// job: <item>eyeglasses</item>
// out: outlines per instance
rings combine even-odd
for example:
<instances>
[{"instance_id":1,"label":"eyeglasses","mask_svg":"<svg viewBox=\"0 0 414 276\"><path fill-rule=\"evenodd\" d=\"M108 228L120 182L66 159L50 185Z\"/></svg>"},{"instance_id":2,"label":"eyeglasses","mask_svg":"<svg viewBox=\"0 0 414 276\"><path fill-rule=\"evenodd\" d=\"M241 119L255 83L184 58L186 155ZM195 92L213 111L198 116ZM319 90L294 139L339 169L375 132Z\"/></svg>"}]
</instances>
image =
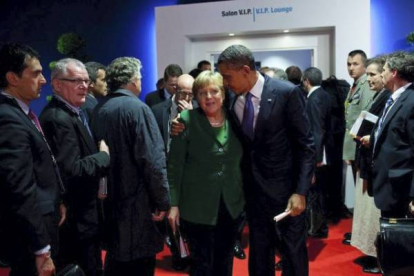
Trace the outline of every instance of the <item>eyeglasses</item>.
<instances>
[{"instance_id":1,"label":"eyeglasses","mask_svg":"<svg viewBox=\"0 0 414 276\"><path fill-rule=\"evenodd\" d=\"M189 99L193 99L194 96L192 92L187 92L178 90L177 93L177 95L181 98L186 98L188 97Z\"/></svg>"},{"instance_id":2,"label":"eyeglasses","mask_svg":"<svg viewBox=\"0 0 414 276\"><path fill-rule=\"evenodd\" d=\"M213 90L206 92L207 91L200 92L198 93L198 97L201 98L207 98L208 94L212 97L216 96L216 95L220 94L221 91L219 90Z\"/></svg>"},{"instance_id":3,"label":"eyeglasses","mask_svg":"<svg viewBox=\"0 0 414 276\"><path fill-rule=\"evenodd\" d=\"M85 83L86 87L87 85L88 87L91 82L91 80L77 79L63 78L59 78L59 80L71 82L75 84L77 85L75 86L78 86L84 83Z\"/></svg>"}]
</instances>

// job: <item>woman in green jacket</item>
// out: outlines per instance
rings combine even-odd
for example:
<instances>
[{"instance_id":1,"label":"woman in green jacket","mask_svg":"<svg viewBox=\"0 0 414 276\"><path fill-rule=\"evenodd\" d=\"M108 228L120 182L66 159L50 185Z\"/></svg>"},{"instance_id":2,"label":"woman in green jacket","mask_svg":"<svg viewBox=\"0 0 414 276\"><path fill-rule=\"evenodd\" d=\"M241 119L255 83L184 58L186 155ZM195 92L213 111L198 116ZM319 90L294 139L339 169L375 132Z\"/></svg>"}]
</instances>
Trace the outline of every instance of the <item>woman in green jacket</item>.
<instances>
[{"instance_id":1,"label":"woman in green jacket","mask_svg":"<svg viewBox=\"0 0 414 276\"><path fill-rule=\"evenodd\" d=\"M180 115L180 120L185 126L185 130L179 135L172 138L168 164L168 176L172 207L168 218L174 232L177 225L181 225L185 232L188 240L192 261L190 275L232 275L234 247L238 226L241 220L240 215L244 206L240 165L242 154L242 147L231 126L223 107L224 93L222 75L210 71L204 71L196 79L193 86L193 92L200 107L194 110L183 111Z\"/></svg>"}]
</instances>

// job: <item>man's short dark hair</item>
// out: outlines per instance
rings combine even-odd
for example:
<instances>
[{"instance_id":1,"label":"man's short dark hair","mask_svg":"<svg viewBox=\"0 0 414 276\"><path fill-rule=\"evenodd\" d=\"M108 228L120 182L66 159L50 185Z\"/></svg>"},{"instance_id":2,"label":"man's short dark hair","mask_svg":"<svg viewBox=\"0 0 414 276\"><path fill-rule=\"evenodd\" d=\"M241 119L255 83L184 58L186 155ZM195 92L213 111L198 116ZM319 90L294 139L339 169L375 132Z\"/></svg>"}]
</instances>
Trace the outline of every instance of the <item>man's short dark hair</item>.
<instances>
[{"instance_id":1,"label":"man's short dark hair","mask_svg":"<svg viewBox=\"0 0 414 276\"><path fill-rule=\"evenodd\" d=\"M390 70L396 70L399 77L409 82L413 82L414 80L414 56L409 54L409 53L400 51L402 52L396 52L391 54L387 57L386 61Z\"/></svg>"},{"instance_id":2,"label":"man's short dark hair","mask_svg":"<svg viewBox=\"0 0 414 276\"><path fill-rule=\"evenodd\" d=\"M298 85L301 83L302 77L302 72L300 68L296 66L289 66L285 71L287 75L288 80L293 83L293 84Z\"/></svg>"},{"instance_id":3,"label":"man's short dark hair","mask_svg":"<svg viewBox=\"0 0 414 276\"><path fill-rule=\"evenodd\" d=\"M182 75L183 73L183 72L180 66L176 64L170 64L165 68L164 75L164 81L166 82L171 77L178 77Z\"/></svg>"},{"instance_id":4,"label":"man's short dark hair","mask_svg":"<svg viewBox=\"0 0 414 276\"><path fill-rule=\"evenodd\" d=\"M242 45L232 45L225 49L219 56L218 61L218 65L225 63L231 68L236 70L240 69L245 65L247 65L252 71L256 71L255 60L253 55L251 51L246 47Z\"/></svg>"},{"instance_id":5,"label":"man's short dark hair","mask_svg":"<svg viewBox=\"0 0 414 276\"><path fill-rule=\"evenodd\" d=\"M106 66L103 65L103 64L96 62L89 62L85 63L85 66L89 76L90 80L94 83L96 82L98 71L101 70L106 71Z\"/></svg>"},{"instance_id":6,"label":"man's short dark hair","mask_svg":"<svg viewBox=\"0 0 414 276\"><path fill-rule=\"evenodd\" d=\"M39 60L40 58L39 54L33 49L29 46L18 43L6 43L0 50L0 88L4 88L8 86L8 83L6 77L7 72L13 72L17 74L17 75L21 77L24 70L27 66L26 60L28 59L35 58Z\"/></svg>"},{"instance_id":7,"label":"man's short dark hair","mask_svg":"<svg viewBox=\"0 0 414 276\"><path fill-rule=\"evenodd\" d=\"M200 69L196 68L192 70L189 72L189 76L190 74L195 80L198 76L202 71L201 69Z\"/></svg>"},{"instance_id":8,"label":"man's short dark hair","mask_svg":"<svg viewBox=\"0 0 414 276\"><path fill-rule=\"evenodd\" d=\"M201 70L203 66L203 65L207 65L211 66L211 63L210 62L206 60L204 60L200 61L197 65L197 69L200 69Z\"/></svg>"},{"instance_id":9,"label":"man's short dark hair","mask_svg":"<svg viewBox=\"0 0 414 276\"><path fill-rule=\"evenodd\" d=\"M315 67L308 67L303 73L303 80L308 80L311 85L314 86L320 86L322 82L322 74L321 70Z\"/></svg>"},{"instance_id":10,"label":"man's short dark hair","mask_svg":"<svg viewBox=\"0 0 414 276\"><path fill-rule=\"evenodd\" d=\"M354 50L349 53L348 55L349 57L353 57L357 55L360 55L362 59L362 61L365 67L366 67L367 57L366 53L362 50L361 50L357 49L359 50Z\"/></svg>"},{"instance_id":11,"label":"man's short dark hair","mask_svg":"<svg viewBox=\"0 0 414 276\"><path fill-rule=\"evenodd\" d=\"M381 73L383 72L383 68L385 64L387 56L383 56L385 55L381 56L377 56L373 58L367 60L366 67L367 67L372 64L376 64L378 67L378 72Z\"/></svg>"}]
</instances>

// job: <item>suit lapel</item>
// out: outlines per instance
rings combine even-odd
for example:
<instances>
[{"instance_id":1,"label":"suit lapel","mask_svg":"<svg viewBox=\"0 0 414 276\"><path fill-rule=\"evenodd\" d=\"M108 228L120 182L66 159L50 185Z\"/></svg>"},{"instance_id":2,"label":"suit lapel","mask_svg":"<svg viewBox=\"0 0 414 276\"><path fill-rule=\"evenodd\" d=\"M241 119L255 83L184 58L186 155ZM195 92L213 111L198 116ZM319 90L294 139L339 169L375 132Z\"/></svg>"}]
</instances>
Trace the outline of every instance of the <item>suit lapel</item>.
<instances>
[{"instance_id":1,"label":"suit lapel","mask_svg":"<svg viewBox=\"0 0 414 276\"><path fill-rule=\"evenodd\" d=\"M224 147L227 142L224 144L223 144L217 139L216 134L207 118L201 109L200 107L198 110L199 112L197 118L198 116L198 120L200 127L200 128L204 129L211 138L215 140L215 141L220 147ZM224 125L225 123L225 128L227 129L230 127L228 123L228 120L225 120Z\"/></svg>"},{"instance_id":2,"label":"suit lapel","mask_svg":"<svg viewBox=\"0 0 414 276\"><path fill-rule=\"evenodd\" d=\"M172 119L174 118L170 118L171 112L172 100L170 99L168 100L167 100L162 111L163 132L164 140L164 141L168 141L169 133L169 125Z\"/></svg>"},{"instance_id":3,"label":"suit lapel","mask_svg":"<svg viewBox=\"0 0 414 276\"><path fill-rule=\"evenodd\" d=\"M269 89L268 83L269 79L265 77L265 81L261 98L259 106L259 112L257 118L254 132L255 134L254 139L255 141L259 141L261 137L261 133L264 133L261 130L265 122L269 117L271 113L273 106L275 102L275 95L274 91L277 91L274 89Z\"/></svg>"},{"instance_id":4,"label":"suit lapel","mask_svg":"<svg viewBox=\"0 0 414 276\"><path fill-rule=\"evenodd\" d=\"M69 115L74 125L81 137L80 137L84 142L88 148L91 153L95 153L97 150L96 146L93 139L86 128L83 124L79 118L77 113L75 112L70 108L63 102L57 98L53 97L52 99L52 103L57 106L59 107Z\"/></svg>"},{"instance_id":5,"label":"suit lapel","mask_svg":"<svg viewBox=\"0 0 414 276\"><path fill-rule=\"evenodd\" d=\"M405 91L404 91L391 108L386 116L386 117L380 130L380 132L378 135L375 148L379 147L378 146L378 145L382 139L383 138L382 135L393 117L395 116L398 111L403 105L405 100L411 91L411 93L414 92L408 89Z\"/></svg>"}]
</instances>

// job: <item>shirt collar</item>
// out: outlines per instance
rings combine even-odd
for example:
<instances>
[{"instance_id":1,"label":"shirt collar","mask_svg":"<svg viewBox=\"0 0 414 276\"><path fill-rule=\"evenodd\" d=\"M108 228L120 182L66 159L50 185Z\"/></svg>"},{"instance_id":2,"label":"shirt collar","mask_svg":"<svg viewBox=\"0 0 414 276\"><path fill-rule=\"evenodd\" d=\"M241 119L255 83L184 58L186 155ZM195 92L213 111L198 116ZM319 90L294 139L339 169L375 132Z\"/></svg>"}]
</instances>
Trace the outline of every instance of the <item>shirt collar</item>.
<instances>
[{"instance_id":1,"label":"shirt collar","mask_svg":"<svg viewBox=\"0 0 414 276\"><path fill-rule=\"evenodd\" d=\"M166 90L166 88L163 89L164 93L165 99L169 99L172 95Z\"/></svg>"},{"instance_id":2,"label":"shirt collar","mask_svg":"<svg viewBox=\"0 0 414 276\"><path fill-rule=\"evenodd\" d=\"M308 93L307 98L309 98L312 93L319 88L321 87L319 86L313 86Z\"/></svg>"},{"instance_id":3,"label":"shirt collar","mask_svg":"<svg viewBox=\"0 0 414 276\"><path fill-rule=\"evenodd\" d=\"M261 99L261 95L263 91L264 83L265 80L263 76L258 72L255 73L258 75L258 78L255 84L251 90L250 91L251 94L255 97L259 99Z\"/></svg>"},{"instance_id":4,"label":"shirt collar","mask_svg":"<svg viewBox=\"0 0 414 276\"><path fill-rule=\"evenodd\" d=\"M2 90L1 89L1 93L7 97L15 99L20 107L27 116L30 110L30 107L22 101L19 99L14 97L8 93L6 92L8 91Z\"/></svg>"},{"instance_id":5,"label":"shirt collar","mask_svg":"<svg viewBox=\"0 0 414 276\"><path fill-rule=\"evenodd\" d=\"M76 107L67 102L67 101L60 96L56 94L54 94L54 98L55 97L59 100L63 102L63 103L67 105L68 109L69 108L78 115L79 115L79 111L80 113L79 109L81 108L77 107Z\"/></svg>"},{"instance_id":6,"label":"shirt collar","mask_svg":"<svg viewBox=\"0 0 414 276\"><path fill-rule=\"evenodd\" d=\"M391 96L394 101L395 102L401 95L412 83L409 83L405 85L396 90Z\"/></svg>"}]
</instances>

